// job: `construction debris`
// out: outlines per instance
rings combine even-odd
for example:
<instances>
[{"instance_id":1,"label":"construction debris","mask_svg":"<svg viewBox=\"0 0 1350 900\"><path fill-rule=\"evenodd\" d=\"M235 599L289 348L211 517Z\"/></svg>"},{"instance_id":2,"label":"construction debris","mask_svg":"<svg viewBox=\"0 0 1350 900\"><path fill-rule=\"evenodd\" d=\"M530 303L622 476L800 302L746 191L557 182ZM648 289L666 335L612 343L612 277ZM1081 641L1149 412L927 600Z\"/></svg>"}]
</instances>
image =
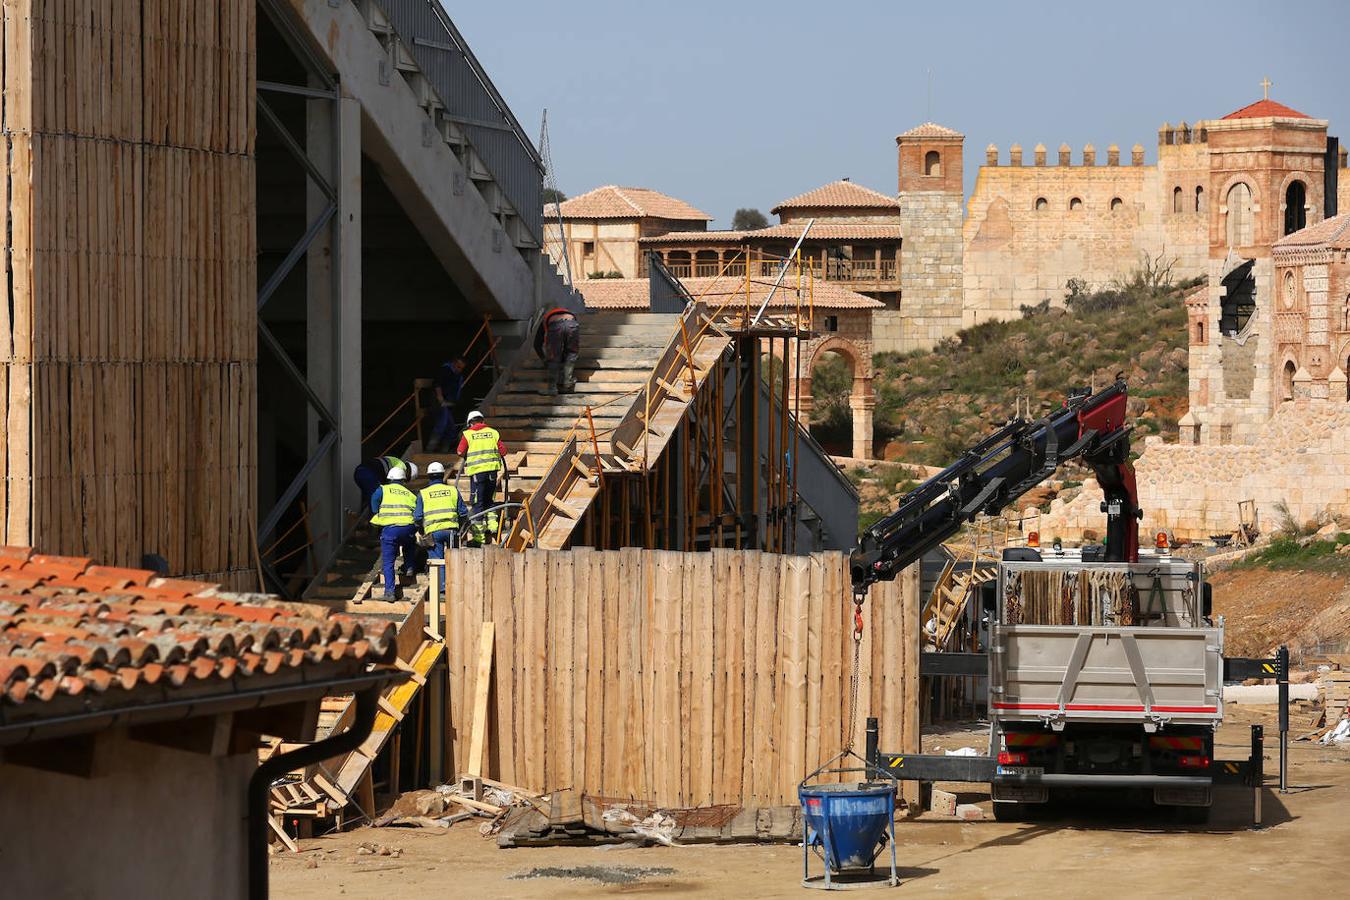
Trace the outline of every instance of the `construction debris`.
<instances>
[{"instance_id":1,"label":"construction debris","mask_svg":"<svg viewBox=\"0 0 1350 900\"><path fill-rule=\"evenodd\" d=\"M619 800L577 795L571 790L556 792L548 798L547 812L531 807L517 807L508 812L501 822L498 840L499 847L528 847L635 843L645 845L656 843L673 846L697 843L760 842L778 843L800 841L803 833L800 806L753 809L720 806L680 810L657 809Z\"/></svg>"}]
</instances>

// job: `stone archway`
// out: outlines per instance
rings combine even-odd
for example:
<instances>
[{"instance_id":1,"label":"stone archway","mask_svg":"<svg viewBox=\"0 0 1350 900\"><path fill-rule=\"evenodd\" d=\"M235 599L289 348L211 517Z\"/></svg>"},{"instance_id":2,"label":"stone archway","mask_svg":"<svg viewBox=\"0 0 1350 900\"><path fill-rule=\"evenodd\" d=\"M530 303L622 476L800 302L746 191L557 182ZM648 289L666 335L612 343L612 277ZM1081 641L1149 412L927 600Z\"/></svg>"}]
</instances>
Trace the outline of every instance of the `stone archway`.
<instances>
[{"instance_id":1,"label":"stone archway","mask_svg":"<svg viewBox=\"0 0 1350 900\"><path fill-rule=\"evenodd\" d=\"M808 415L814 406L812 395L812 379L818 363L829 354L836 354L848 363L851 375L851 386L848 403L851 416L852 457L867 459L873 458L873 422L875 403L873 391L871 361L855 343L843 337L832 336L822 340L810 349L809 360L796 385L803 413Z\"/></svg>"}]
</instances>

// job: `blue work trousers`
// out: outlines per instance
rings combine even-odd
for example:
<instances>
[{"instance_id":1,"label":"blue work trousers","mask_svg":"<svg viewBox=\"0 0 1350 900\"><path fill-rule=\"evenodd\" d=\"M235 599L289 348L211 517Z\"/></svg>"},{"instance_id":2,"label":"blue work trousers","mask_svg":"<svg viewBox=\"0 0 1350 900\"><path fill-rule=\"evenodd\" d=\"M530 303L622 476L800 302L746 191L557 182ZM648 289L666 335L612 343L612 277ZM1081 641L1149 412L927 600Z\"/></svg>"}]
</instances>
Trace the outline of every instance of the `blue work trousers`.
<instances>
[{"instance_id":1,"label":"blue work trousers","mask_svg":"<svg viewBox=\"0 0 1350 900\"><path fill-rule=\"evenodd\" d=\"M416 526L410 525L388 525L383 527L380 534L383 574L386 595L396 593L397 583L395 569L395 564L400 551L404 554L402 569L405 575L411 573L416 563L417 556L416 539Z\"/></svg>"},{"instance_id":2,"label":"blue work trousers","mask_svg":"<svg viewBox=\"0 0 1350 900\"><path fill-rule=\"evenodd\" d=\"M429 444L436 447L440 450L450 450L456 447L462 430L455 419L453 406L441 406L437 412Z\"/></svg>"},{"instance_id":3,"label":"blue work trousers","mask_svg":"<svg viewBox=\"0 0 1350 900\"><path fill-rule=\"evenodd\" d=\"M435 545L428 551L428 559L445 560L447 549L455 549L458 545L458 529L447 529L429 533ZM444 598L445 584L445 568L439 566L440 592Z\"/></svg>"}]
</instances>

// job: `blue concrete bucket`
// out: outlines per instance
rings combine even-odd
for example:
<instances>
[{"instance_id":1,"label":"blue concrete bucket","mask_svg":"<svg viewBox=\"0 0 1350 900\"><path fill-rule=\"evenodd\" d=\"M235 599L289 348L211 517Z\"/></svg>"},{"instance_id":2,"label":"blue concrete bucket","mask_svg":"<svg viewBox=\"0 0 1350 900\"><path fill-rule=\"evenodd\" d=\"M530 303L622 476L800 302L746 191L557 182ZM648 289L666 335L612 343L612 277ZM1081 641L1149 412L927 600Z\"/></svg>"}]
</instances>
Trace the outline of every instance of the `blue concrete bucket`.
<instances>
[{"instance_id":1,"label":"blue concrete bucket","mask_svg":"<svg viewBox=\"0 0 1350 900\"><path fill-rule=\"evenodd\" d=\"M818 847L823 851L825 865L830 872L843 873L849 870L870 870L884 845L895 816L895 785L891 783L863 783L802 785L798 788L806 830L806 847Z\"/></svg>"}]
</instances>

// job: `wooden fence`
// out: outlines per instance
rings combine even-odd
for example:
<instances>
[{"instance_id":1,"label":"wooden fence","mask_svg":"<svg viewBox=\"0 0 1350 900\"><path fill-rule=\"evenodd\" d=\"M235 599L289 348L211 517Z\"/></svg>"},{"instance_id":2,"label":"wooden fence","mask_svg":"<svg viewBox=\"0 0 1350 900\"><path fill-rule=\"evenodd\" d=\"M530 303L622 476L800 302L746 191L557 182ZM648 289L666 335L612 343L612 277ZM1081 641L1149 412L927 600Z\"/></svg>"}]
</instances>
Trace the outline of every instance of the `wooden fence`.
<instances>
[{"instance_id":1,"label":"wooden fence","mask_svg":"<svg viewBox=\"0 0 1350 900\"><path fill-rule=\"evenodd\" d=\"M632 549L511 552L490 548L454 551L447 561L446 633L450 676L449 718L456 771L466 770L482 623L494 622L496 639L489 701L487 758L483 775L539 791L569 788L588 795L680 809L725 804L749 807L795 805L799 779L842 748L847 737L853 618L845 555L838 553L792 556L733 550L687 553ZM866 605L856 746L862 751L864 717L878 716L883 750L918 749L918 584L912 570L895 582L874 587Z\"/></svg>"}]
</instances>

